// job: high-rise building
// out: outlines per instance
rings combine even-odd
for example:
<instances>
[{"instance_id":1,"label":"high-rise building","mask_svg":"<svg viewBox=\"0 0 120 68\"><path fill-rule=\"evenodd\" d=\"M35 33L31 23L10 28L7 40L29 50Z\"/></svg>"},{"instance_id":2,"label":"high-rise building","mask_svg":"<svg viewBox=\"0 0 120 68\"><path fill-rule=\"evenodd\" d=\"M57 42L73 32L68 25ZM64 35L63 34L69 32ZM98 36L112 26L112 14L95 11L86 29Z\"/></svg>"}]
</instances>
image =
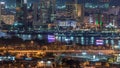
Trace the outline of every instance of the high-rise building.
<instances>
[{"instance_id":1,"label":"high-rise building","mask_svg":"<svg viewBox=\"0 0 120 68\"><path fill-rule=\"evenodd\" d=\"M28 24L27 21L27 0L16 0L16 21L19 23L23 24L25 30L26 29L27 29Z\"/></svg>"},{"instance_id":2,"label":"high-rise building","mask_svg":"<svg viewBox=\"0 0 120 68\"><path fill-rule=\"evenodd\" d=\"M32 14L33 18L32 16L33 20L32 25L34 28L34 29L38 29L40 26L42 22L40 21L43 21L39 18L41 17L39 6L39 2L33 2L32 7L33 11Z\"/></svg>"},{"instance_id":3,"label":"high-rise building","mask_svg":"<svg viewBox=\"0 0 120 68\"><path fill-rule=\"evenodd\" d=\"M84 9L83 5L78 3L78 0L73 0L65 1L65 4L63 1L64 0L58 0L58 3L62 3L63 2L64 4L58 4L56 8L57 8L56 13L56 20L59 26L62 27L60 26L64 27L63 26L70 28L68 27L72 28L70 27L76 28L76 26L78 26L83 23L84 13Z\"/></svg>"},{"instance_id":4,"label":"high-rise building","mask_svg":"<svg viewBox=\"0 0 120 68\"><path fill-rule=\"evenodd\" d=\"M110 5L113 6L120 6L120 0L110 0Z\"/></svg>"},{"instance_id":5,"label":"high-rise building","mask_svg":"<svg viewBox=\"0 0 120 68\"><path fill-rule=\"evenodd\" d=\"M73 19L77 21L77 22L82 24L84 16L84 9L83 5L79 4L78 4L77 0L73 0L75 1L71 3L70 2L66 2L66 6L67 14L68 17Z\"/></svg>"},{"instance_id":6,"label":"high-rise building","mask_svg":"<svg viewBox=\"0 0 120 68\"><path fill-rule=\"evenodd\" d=\"M1 27L2 15L4 8L5 2L0 2L0 27Z\"/></svg>"},{"instance_id":7,"label":"high-rise building","mask_svg":"<svg viewBox=\"0 0 120 68\"><path fill-rule=\"evenodd\" d=\"M32 7L33 9L33 26L36 27L34 26L39 26L40 24L39 20L38 19L38 3L36 2L34 2Z\"/></svg>"},{"instance_id":8,"label":"high-rise building","mask_svg":"<svg viewBox=\"0 0 120 68\"><path fill-rule=\"evenodd\" d=\"M56 6L55 3L56 5L56 0L41 0L40 3L40 15L41 13L40 18L42 23L53 23L55 19L55 10Z\"/></svg>"},{"instance_id":9,"label":"high-rise building","mask_svg":"<svg viewBox=\"0 0 120 68\"><path fill-rule=\"evenodd\" d=\"M66 9L67 15L75 19L82 16L83 12L82 14L83 10L83 6L79 4L75 3L68 3L70 2L66 3Z\"/></svg>"},{"instance_id":10,"label":"high-rise building","mask_svg":"<svg viewBox=\"0 0 120 68\"><path fill-rule=\"evenodd\" d=\"M5 24L11 25L15 22L14 21L15 16L13 15L3 14L5 15L1 15L2 22L6 23Z\"/></svg>"}]
</instances>

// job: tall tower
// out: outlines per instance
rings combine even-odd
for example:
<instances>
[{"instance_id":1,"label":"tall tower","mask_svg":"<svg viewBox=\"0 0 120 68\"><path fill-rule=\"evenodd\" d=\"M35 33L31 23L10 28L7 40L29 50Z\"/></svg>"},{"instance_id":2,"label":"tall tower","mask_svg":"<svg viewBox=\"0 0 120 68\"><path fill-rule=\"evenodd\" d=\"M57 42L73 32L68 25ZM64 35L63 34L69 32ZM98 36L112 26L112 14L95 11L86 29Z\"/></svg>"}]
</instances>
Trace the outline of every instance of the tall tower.
<instances>
[{"instance_id":1,"label":"tall tower","mask_svg":"<svg viewBox=\"0 0 120 68\"><path fill-rule=\"evenodd\" d=\"M32 7L33 9L33 24L34 28L35 26L39 26L40 24L38 21L38 3L36 2L34 2Z\"/></svg>"},{"instance_id":2,"label":"tall tower","mask_svg":"<svg viewBox=\"0 0 120 68\"><path fill-rule=\"evenodd\" d=\"M21 21L22 11L22 3L23 5L22 1L24 0L16 0L16 19L15 20L19 22Z\"/></svg>"},{"instance_id":3,"label":"tall tower","mask_svg":"<svg viewBox=\"0 0 120 68\"><path fill-rule=\"evenodd\" d=\"M79 23L83 21L84 15L84 9L82 5L80 4L78 4L78 0L74 0L71 2L67 2L66 5L67 13L69 14L66 14L70 17L74 19L78 22L79 22ZM69 16L69 15L70 15L71 16Z\"/></svg>"},{"instance_id":4,"label":"tall tower","mask_svg":"<svg viewBox=\"0 0 120 68\"><path fill-rule=\"evenodd\" d=\"M28 26L27 19L27 0L16 0L16 21L19 23L23 24L25 29L26 29L27 24Z\"/></svg>"},{"instance_id":5,"label":"tall tower","mask_svg":"<svg viewBox=\"0 0 120 68\"><path fill-rule=\"evenodd\" d=\"M50 15L51 18L50 19L51 23L54 23L56 16L55 17L56 11L56 0L51 0L51 17Z\"/></svg>"},{"instance_id":6,"label":"tall tower","mask_svg":"<svg viewBox=\"0 0 120 68\"><path fill-rule=\"evenodd\" d=\"M76 18L78 22L83 22L84 14L84 8L82 4L78 4L78 0L75 0L75 17L76 15L75 19Z\"/></svg>"},{"instance_id":7,"label":"tall tower","mask_svg":"<svg viewBox=\"0 0 120 68\"><path fill-rule=\"evenodd\" d=\"M2 16L2 9L4 6L5 2L0 2L0 26L1 28L1 23L2 19L1 14Z\"/></svg>"},{"instance_id":8,"label":"tall tower","mask_svg":"<svg viewBox=\"0 0 120 68\"><path fill-rule=\"evenodd\" d=\"M55 6L56 2L55 0L41 0L40 3L40 14L41 14L40 18L42 23L52 23L54 21L55 17L55 12L56 4Z\"/></svg>"}]
</instances>

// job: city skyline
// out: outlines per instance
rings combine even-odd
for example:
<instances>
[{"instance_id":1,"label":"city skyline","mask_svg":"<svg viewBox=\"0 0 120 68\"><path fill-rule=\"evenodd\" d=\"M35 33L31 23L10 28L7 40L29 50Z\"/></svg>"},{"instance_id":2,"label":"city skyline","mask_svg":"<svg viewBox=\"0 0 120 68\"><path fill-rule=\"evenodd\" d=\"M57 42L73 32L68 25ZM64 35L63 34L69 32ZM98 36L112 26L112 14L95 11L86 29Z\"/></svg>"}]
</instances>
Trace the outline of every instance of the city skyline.
<instances>
[{"instance_id":1,"label":"city skyline","mask_svg":"<svg viewBox=\"0 0 120 68\"><path fill-rule=\"evenodd\" d=\"M0 0L0 68L120 68L120 0Z\"/></svg>"},{"instance_id":2,"label":"city skyline","mask_svg":"<svg viewBox=\"0 0 120 68\"><path fill-rule=\"evenodd\" d=\"M84 0L86 1L81 0L80 1L74 0L64 1L66 0L51 0L45 1L39 0L39 2L33 1L35 2L31 2L33 4L23 3L21 0L17 1L19 0L15 1L15 6L11 6L13 7L11 9L9 5L9 8L6 7L6 3L3 4L1 10L1 14L4 15L13 15L13 16L2 16L6 18L4 20L2 17L3 21L9 21L9 19L10 17L15 21L15 22L12 21L10 22L6 22L9 24L15 23L16 22L17 20L19 24L20 23L28 25L31 27L31 25L37 25L38 27L38 23L40 25L43 23L53 23L57 22L61 25L59 22L63 20L64 20L63 22L60 23L67 24L69 20L73 20L77 22L77 24L81 24L78 26L85 25L86 25L85 28L90 26L92 24L96 24L98 22L100 24L101 21L101 26L105 27L111 23L113 24L109 26L112 26L119 27L119 22L118 18L119 18L119 6L112 6L109 4L113 1L111 0L107 0L99 1L101 0L96 1L92 0L90 1ZM112 14L115 16L109 15L111 14ZM21 23L23 22L25 22L26 23ZM114 15L118 15L118 16L116 16ZM58 20L61 19L60 21ZM30 0L28 1L30 2ZM81 1L81 3L79 2ZM34 12L34 16L33 14ZM66 23L64 23L65 21ZM97 27L99 27L98 25ZM86 18L88 19L85 19ZM111 19L113 20L110 20ZM89 22L91 23L88 23ZM87 23L89 24L86 24ZM96 25L95 26L96 28Z\"/></svg>"},{"instance_id":3,"label":"city skyline","mask_svg":"<svg viewBox=\"0 0 120 68\"><path fill-rule=\"evenodd\" d=\"M75 38L76 39L75 43L78 42L79 44L86 45L91 44L91 43L96 45L97 36L99 36L100 34L104 33L105 30L107 30L106 33L110 31L119 32L120 25L119 20L120 14L120 6L110 6L110 3L112 0L111 1L107 0L96 0L98 1L90 0L92 1L84 0L86 1L81 0L81 3L76 0L68 0L70 1L60 0L39 0L39 2L34 1L30 6L28 9L27 1L23 2L23 0L18 0L14 1L16 2L15 10L11 10L6 8L5 7L5 3L0 4L1 8L1 29L11 33L11 32L16 33L18 32L18 37L19 35L19 32L26 33L27 31L31 33L32 33L32 30L37 36L37 37L41 38L42 35L39 35L39 31L40 33L43 32L50 33L52 32L53 36L55 35L54 32L56 31L61 33L62 31L69 32L67 31L72 31L74 32L70 34L77 33L74 31L78 31L78 32L76 35L79 36L79 34L83 34L79 37L80 39ZM66 42L65 38L66 39L73 42L74 39L73 37L67 38L67 34L65 37L61 36L58 35L59 38L57 38L58 40ZM113 44L120 44L118 42L114 42L111 39L107 38L107 42L105 39L101 39L105 42L101 42L106 45L109 43L110 45ZM92 35L83 35L86 34L86 32L87 30L90 34L91 32L89 31L93 31L93 38ZM26 35L26 39L32 39L32 35L31 34L27 36ZM97 35L97 33L99 30L101 33ZM21 35L20 37L24 39L23 36L25 35ZM65 39L61 40L59 39L63 37ZM79 31L83 31L83 33L80 32L79 33ZM100 39L104 37L99 37ZM62 5L63 3L64 1L64 5ZM58 7L59 5L61 7ZM104 35L100 35L102 36L104 36ZM116 38L115 36L114 40ZM57 4L58 6L56 6ZM12 12L14 11L14 13ZM96 36L94 36L95 34ZM119 36L118 34L117 36ZM44 39L43 37L42 39ZM49 31L46 31L47 30ZM89 37L86 37L87 36ZM106 35L105 37L106 38ZM113 42L110 42L111 41Z\"/></svg>"}]
</instances>

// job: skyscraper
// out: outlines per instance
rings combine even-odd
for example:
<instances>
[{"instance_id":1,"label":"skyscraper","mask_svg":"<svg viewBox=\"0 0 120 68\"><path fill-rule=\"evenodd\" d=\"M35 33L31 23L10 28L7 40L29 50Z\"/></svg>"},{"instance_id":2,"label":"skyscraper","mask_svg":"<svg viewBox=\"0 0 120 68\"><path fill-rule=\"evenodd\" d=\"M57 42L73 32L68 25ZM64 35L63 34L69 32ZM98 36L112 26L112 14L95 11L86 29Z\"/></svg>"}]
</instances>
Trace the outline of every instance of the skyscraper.
<instances>
[{"instance_id":1,"label":"skyscraper","mask_svg":"<svg viewBox=\"0 0 120 68\"><path fill-rule=\"evenodd\" d=\"M58 0L57 3L61 3L62 4L58 4L57 7L56 14L56 18L57 24L61 27L66 26L64 27L68 27L69 30L69 26L71 28L76 28L76 25L78 26L80 26L76 24L82 24L81 23L83 22L84 15L84 11L83 7L84 9L83 5L78 3L78 0L68 0L70 1L66 0L67 1L63 0Z\"/></svg>"},{"instance_id":2,"label":"skyscraper","mask_svg":"<svg viewBox=\"0 0 120 68\"><path fill-rule=\"evenodd\" d=\"M40 18L42 23L50 23L54 22L55 16L55 11L56 5L54 4L56 4L55 0L41 0L40 3L40 14L41 14Z\"/></svg>"},{"instance_id":3,"label":"skyscraper","mask_svg":"<svg viewBox=\"0 0 120 68\"><path fill-rule=\"evenodd\" d=\"M70 16L73 20L74 19L79 23L83 22L84 14L84 9L83 5L79 4L78 5L78 0L73 0L73 2L67 2L66 5L66 9L68 14L66 15L72 15Z\"/></svg>"},{"instance_id":4,"label":"skyscraper","mask_svg":"<svg viewBox=\"0 0 120 68\"><path fill-rule=\"evenodd\" d=\"M38 3L36 2L34 2L32 7L33 9L33 26L39 26L40 24L39 20L38 19Z\"/></svg>"},{"instance_id":5,"label":"skyscraper","mask_svg":"<svg viewBox=\"0 0 120 68\"><path fill-rule=\"evenodd\" d=\"M23 5L22 1L24 0L16 0L16 21L20 21L21 18L20 18L22 15L22 3Z\"/></svg>"},{"instance_id":6,"label":"skyscraper","mask_svg":"<svg viewBox=\"0 0 120 68\"><path fill-rule=\"evenodd\" d=\"M28 26L27 19L27 0L16 0L16 20L19 24L20 23L24 25L24 29L27 29L27 24Z\"/></svg>"},{"instance_id":7,"label":"skyscraper","mask_svg":"<svg viewBox=\"0 0 120 68\"><path fill-rule=\"evenodd\" d=\"M2 16L2 10L3 12L2 8L4 8L4 6L5 2L0 2L0 28L1 26L1 20L2 22L1 18L2 20L1 14Z\"/></svg>"}]
</instances>

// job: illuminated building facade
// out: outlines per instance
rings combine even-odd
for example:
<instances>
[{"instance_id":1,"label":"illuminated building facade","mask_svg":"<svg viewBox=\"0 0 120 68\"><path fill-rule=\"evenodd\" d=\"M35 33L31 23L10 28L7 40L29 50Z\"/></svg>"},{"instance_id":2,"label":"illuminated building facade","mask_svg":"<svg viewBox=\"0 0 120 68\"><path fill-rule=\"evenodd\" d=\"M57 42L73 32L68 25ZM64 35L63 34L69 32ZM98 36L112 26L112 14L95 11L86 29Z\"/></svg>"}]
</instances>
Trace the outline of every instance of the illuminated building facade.
<instances>
[{"instance_id":1,"label":"illuminated building facade","mask_svg":"<svg viewBox=\"0 0 120 68\"><path fill-rule=\"evenodd\" d=\"M15 17L14 15L1 15L1 17L2 21L6 24L11 25L14 23Z\"/></svg>"},{"instance_id":2,"label":"illuminated building facade","mask_svg":"<svg viewBox=\"0 0 120 68\"><path fill-rule=\"evenodd\" d=\"M5 7L5 2L0 2L0 25L1 27L2 15L3 14Z\"/></svg>"},{"instance_id":3,"label":"illuminated building facade","mask_svg":"<svg viewBox=\"0 0 120 68\"><path fill-rule=\"evenodd\" d=\"M62 25L63 26L67 26L68 28L69 24L71 28L71 25L75 25L75 27L77 23L82 24L83 23L84 13L84 9L83 5L79 4L78 4L77 0L71 0L69 1L65 1L65 3L57 6L56 17L56 21L57 19L60 26ZM64 0L60 0L59 3L60 3Z\"/></svg>"},{"instance_id":4,"label":"illuminated building facade","mask_svg":"<svg viewBox=\"0 0 120 68\"><path fill-rule=\"evenodd\" d=\"M32 7L33 9L33 15L32 13L33 17L33 26L36 26L41 24L39 23L38 22L38 3L36 2L34 2Z\"/></svg>"},{"instance_id":5,"label":"illuminated building facade","mask_svg":"<svg viewBox=\"0 0 120 68\"><path fill-rule=\"evenodd\" d=\"M79 1L78 2L78 3L82 4L86 7L84 8L108 8L110 3L110 0L81 0Z\"/></svg>"},{"instance_id":6,"label":"illuminated building facade","mask_svg":"<svg viewBox=\"0 0 120 68\"><path fill-rule=\"evenodd\" d=\"M67 13L68 18L76 19L77 22L82 22L84 14L84 10L82 5L75 3L66 3L66 7Z\"/></svg>"},{"instance_id":7,"label":"illuminated building facade","mask_svg":"<svg viewBox=\"0 0 120 68\"><path fill-rule=\"evenodd\" d=\"M55 17L55 12L56 4L56 0L41 0L40 3L40 12L41 16L40 14L40 19L42 23L54 23Z\"/></svg>"},{"instance_id":8,"label":"illuminated building facade","mask_svg":"<svg viewBox=\"0 0 120 68\"><path fill-rule=\"evenodd\" d=\"M110 1L108 0L93 0L95 1L91 0L87 2L84 2L84 4L85 8L96 9L97 8L102 9L106 9L110 7Z\"/></svg>"},{"instance_id":9,"label":"illuminated building facade","mask_svg":"<svg viewBox=\"0 0 120 68\"><path fill-rule=\"evenodd\" d=\"M110 5L113 6L120 6L120 0L110 0Z\"/></svg>"},{"instance_id":10,"label":"illuminated building facade","mask_svg":"<svg viewBox=\"0 0 120 68\"><path fill-rule=\"evenodd\" d=\"M24 23L25 25L25 23L27 19L26 20L27 14L27 0L16 0L16 21L21 22L19 23Z\"/></svg>"}]
</instances>

